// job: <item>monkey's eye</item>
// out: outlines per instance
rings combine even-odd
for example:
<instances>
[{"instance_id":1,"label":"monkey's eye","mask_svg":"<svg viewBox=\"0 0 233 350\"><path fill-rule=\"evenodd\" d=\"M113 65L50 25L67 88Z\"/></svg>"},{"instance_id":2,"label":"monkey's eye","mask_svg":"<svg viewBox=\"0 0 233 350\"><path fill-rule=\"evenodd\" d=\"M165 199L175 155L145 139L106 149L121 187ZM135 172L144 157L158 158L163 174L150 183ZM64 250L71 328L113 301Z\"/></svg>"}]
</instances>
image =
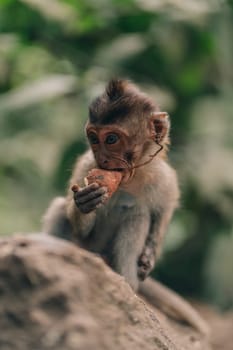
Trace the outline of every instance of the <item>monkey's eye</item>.
<instances>
[{"instance_id":1,"label":"monkey's eye","mask_svg":"<svg viewBox=\"0 0 233 350\"><path fill-rule=\"evenodd\" d=\"M88 136L89 142L92 144L99 144L99 140L96 134L92 132L93 133L89 133Z\"/></svg>"},{"instance_id":2,"label":"monkey's eye","mask_svg":"<svg viewBox=\"0 0 233 350\"><path fill-rule=\"evenodd\" d=\"M114 144L119 140L119 136L116 134L110 134L106 137L105 142L107 144Z\"/></svg>"}]
</instances>

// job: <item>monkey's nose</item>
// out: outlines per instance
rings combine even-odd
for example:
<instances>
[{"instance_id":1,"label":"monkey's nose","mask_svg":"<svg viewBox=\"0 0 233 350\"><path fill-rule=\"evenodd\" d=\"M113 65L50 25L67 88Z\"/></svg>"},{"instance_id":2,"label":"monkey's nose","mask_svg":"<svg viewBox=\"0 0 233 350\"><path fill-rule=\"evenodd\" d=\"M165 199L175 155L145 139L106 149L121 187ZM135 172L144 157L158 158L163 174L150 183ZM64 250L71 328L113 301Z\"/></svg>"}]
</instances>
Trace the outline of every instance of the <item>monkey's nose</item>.
<instances>
[{"instance_id":1,"label":"monkey's nose","mask_svg":"<svg viewBox=\"0 0 233 350\"><path fill-rule=\"evenodd\" d=\"M101 168L107 169L106 168L108 167L109 161L106 159L104 159L99 162Z\"/></svg>"}]
</instances>

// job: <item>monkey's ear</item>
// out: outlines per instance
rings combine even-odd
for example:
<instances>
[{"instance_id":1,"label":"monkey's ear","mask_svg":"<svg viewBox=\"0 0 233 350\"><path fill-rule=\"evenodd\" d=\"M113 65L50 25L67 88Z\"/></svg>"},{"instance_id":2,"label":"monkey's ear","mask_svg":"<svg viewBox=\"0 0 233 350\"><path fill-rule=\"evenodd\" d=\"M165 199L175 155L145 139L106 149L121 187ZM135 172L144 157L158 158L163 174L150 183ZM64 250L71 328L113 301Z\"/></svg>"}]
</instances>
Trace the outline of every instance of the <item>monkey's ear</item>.
<instances>
[{"instance_id":1,"label":"monkey's ear","mask_svg":"<svg viewBox=\"0 0 233 350\"><path fill-rule=\"evenodd\" d=\"M157 143L161 143L166 140L166 138L168 135L170 127L170 122L168 114L165 112L153 112L150 117L149 121L149 125L150 137L153 140Z\"/></svg>"}]
</instances>

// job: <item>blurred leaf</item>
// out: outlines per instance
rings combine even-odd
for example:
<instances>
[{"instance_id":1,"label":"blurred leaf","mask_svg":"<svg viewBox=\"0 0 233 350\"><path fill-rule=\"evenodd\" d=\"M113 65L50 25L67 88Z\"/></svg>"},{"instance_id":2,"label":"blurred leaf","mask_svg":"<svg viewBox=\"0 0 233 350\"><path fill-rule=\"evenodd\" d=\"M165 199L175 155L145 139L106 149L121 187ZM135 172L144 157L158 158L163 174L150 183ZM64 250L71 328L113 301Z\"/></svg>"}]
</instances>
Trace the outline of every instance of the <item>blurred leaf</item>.
<instances>
[{"instance_id":1,"label":"blurred leaf","mask_svg":"<svg viewBox=\"0 0 233 350\"><path fill-rule=\"evenodd\" d=\"M232 274L233 260L233 226L232 228L231 235L225 235L217 237L209 250L208 255L207 264L205 268L205 276L206 280L205 295L208 300L214 301L218 303L222 308L227 309L233 306L233 278Z\"/></svg>"},{"instance_id":2,"label":"blurred leaf","mask_svg":"<svg viewBox=\"0 0 233 350\"><path fill-rule=\"evenodd\" d=\"M203 85L203 73L201 67L197 64L189 64L181 69L177 75L176 77L177 85L178 85L180 90L185 92L184 93L187 95L194 94L201 90Z\"/></svg>"},{"instance_id":3,"label":"blurred leaf","mask_svg":"<svg viewBox=\"0 0 233 350\"><path fill-rule=\"evenodd\" d=\"M163 12L169 15L175 19L180 19L187 21L193 20L198 23L202 19L211 12L215 12L220 10L220 5L219 1L215 0L211 2L207 0L190 0L185 2L177 0L160 0L156 1L150 0L138 0L136 1L142 9L150 11L156 11Z\"/></svg>"},{"instance_id":4,"label":"blurred leaf","mask_svg":"<svg viewBox=\"0 0 233 350\"><path fill-rule=\"evenodd\" d=\"M68 5L57 0L19 0L23 3L24 3L37 10L44 16L57 21L64 22L68 22L72 20L73 19L73 15L72 8L68 6Z\"/></svg>"},{"instance_id":5,"label":"blurred leaf","mask_svg":"<svg viewBox=\"0 0 233 350\"><path fill-rule=\"evenodd\" d=\"M58 97L75 91L77 82L75 77L66 75L53 75L39 80L35 82L26 84L23 86L10 92L5 94L0 97L0 101L1 109L6 111L15 110L21 108L25 108L31 105L40 103L44 101L49 99Z\"/></svg>"},{"instance_id":6,"label":"blurred leaf","mask_svg":"<svg viewBox=\"0 0 233 350\"><path fill-rule=\"evenodd\" d=\"M73 168L75 163L78 156L82 155L87 148L87 144L86 141L82 140L78 140L68 145L68 146L64 151L62 154L60 161L56 170L55 171L55 177L54 182L55 188L63 193L67 190L68 180L70 179Z\"/></svg>"}]
</instances>

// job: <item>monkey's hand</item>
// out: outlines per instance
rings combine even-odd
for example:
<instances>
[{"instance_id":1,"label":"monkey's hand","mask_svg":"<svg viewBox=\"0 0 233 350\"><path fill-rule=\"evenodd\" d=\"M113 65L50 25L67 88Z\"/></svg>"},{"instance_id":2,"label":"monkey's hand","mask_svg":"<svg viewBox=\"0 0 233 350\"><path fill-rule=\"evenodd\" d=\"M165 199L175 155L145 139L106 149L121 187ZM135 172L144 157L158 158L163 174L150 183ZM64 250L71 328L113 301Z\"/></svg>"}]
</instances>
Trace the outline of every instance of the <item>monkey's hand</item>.
<instances>
[{"instance_id":1,"label":"monkey's hand","mask_svg":"<svg viewBox=\"0 0 233 350\"><path fill-rule=\"evenodd\" d=\"M74 194L74 200L76 204L76 205L81 212L86 214L96 209L102 205L106 200L107 196L107 188L105 187L100 187L98 183L93 183L83 188L81 188L77 185L73 185L72 188L71 188Z\"/></svg>"},{"instance_id":2,"label":"monkey's hand","mask_svg":"<svg viewBox=\"0 0 233 350\"><path fill-rule=\"evenodd\" d=\"M143 250L143 251L138 260L138 278L143 281L149 274L153 268L155 263L155 251L153 247L149 246L146 245Z\"/></svg>"}]
</instances>

